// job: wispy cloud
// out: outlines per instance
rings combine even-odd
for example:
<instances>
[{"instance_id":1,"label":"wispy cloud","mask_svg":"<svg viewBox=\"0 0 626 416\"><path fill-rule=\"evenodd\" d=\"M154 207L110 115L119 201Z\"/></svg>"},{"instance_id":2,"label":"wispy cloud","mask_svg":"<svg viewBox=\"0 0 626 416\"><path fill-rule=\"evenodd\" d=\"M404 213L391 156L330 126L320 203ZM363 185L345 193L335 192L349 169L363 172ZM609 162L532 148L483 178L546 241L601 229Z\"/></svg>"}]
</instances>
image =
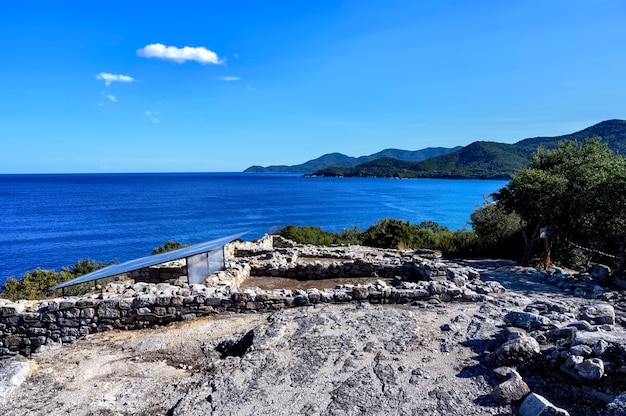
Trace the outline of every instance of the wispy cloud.
<instances>
[{"instance_id":1,"label":"wispy cloud","mask_svg":"<svg viewBox=\"0 0 626 416\"><path fill-rule=\"evenodd\" d=\"M240 80L240 77L234 76L221 76L216 78L219 80L222 81L236 81Z\"/></svg>"},{"instance_id":2,"label":"wispy cloud","mask_svg":"<svg viewBox=\"0 0 626 416\"><path fill-rule=\"evenodd\" d=\"M160 119L155 116L159 114L160 114L161 111L152 111L148 110L144 113L152 120L150 121L154 124L158 124L160 123Z\"/></svg>"},{"instance_id":3,"label":"wispy cloud","mask_svg":"<svg viewBox=\"0 0 626 416\"><path fill-rule=\"evenodd\" d=\"M173 46L168 46L158 43L150 44L141 49L137 50L137 55L147 58L156 58L174 61L174 62L181 63L185 61L194 61L205 64L220 64L224 63L224 59L220 59L216 53L203 47L191 47L187 46L180 48Z\"/></svg>"},{"instance_id":4,"label":"wispy cloud","mask_svg":"<svg viewBox=\"0 0 626 416\"><path fill-rule=\"evenodd\" d=\"M107 87L113 82L133 82L136 80L130 76L121 74L115 74L104 72L102 72L96 75L96 80L104 80Z\"/></svg>"},{"instance_id":5,"label":"wispy cloud","mask_svg":"<svg viewBox=\"0 0 626 416\"><path fill-rule=\"evenodd\" d=\"M116 102L118 101L116 97L114 95L110 94L109 94L104 97L108 98L111 102Z\"/></svg>"}]
</instances>

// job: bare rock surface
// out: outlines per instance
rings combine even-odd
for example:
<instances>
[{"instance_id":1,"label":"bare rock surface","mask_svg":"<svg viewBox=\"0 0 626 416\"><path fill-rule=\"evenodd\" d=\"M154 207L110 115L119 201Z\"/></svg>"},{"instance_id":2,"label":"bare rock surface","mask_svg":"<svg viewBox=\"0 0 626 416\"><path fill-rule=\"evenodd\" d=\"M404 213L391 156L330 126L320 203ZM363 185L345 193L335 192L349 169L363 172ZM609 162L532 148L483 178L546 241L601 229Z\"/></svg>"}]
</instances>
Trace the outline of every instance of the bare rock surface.
<instances>
[{"instance_id":1,"label":"bare rock surface","mask_svg":"<svg viewBox=\"0 0 626 416\"><path fill-rule=\"evenodd\" d=\"M207 317L157 328L133 331L111 331L93 334L72 344L45 347L27 359L18 357L4 362L5 366L15 362L27 363L12 367L20 375L7 390L0 387L0 414L25 415L246 415L485 415L542 414L564 414L591 415L608 415L608 409L621 409L620 345L618 325L600 324L595 319L612 315L603 304L594 304L594 313L580 314L591 301L574 296L535 277L536 270L501 261L459 262L480 272L481 280L497 282L487 300L480 302L443 301L435 297L401 305L360 303L332 304L321 303L269 313L230 314ZM590 375L599 367L598 357L605 361L604 372L591 388L578 379L575 359L566 360L576 354L586 360ZM520 359L504 359L493 366L510 365L517 367L492 369L488 359L507 343L524 345ZM613 385L602 385L610 372ZM617 321L621 321L621 309L616 309ZM557 370L561 364L567 372Z\"/></svg>"}]
</instances>

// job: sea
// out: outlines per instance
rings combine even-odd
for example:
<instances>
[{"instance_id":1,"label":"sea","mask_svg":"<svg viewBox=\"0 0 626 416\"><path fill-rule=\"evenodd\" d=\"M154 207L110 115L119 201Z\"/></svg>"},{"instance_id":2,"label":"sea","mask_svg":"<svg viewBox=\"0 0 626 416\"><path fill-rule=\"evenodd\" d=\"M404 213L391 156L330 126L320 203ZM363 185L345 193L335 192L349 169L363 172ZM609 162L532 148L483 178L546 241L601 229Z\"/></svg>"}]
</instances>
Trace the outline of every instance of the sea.
<instances>
[{"instance_id":1,"label":"sea","mask_svg":"<svg viewBox=\"0 0 626 416\"><path fill-rule=\"evenodd\" d=\"M0 174L0 285L9 277L20 277L36 268L59 270L86 258L101 261L125 261L149 255L153 249L169 240L185 243L198 243L246 231L244 239L251 240L275 232L288 225L319 227L327 231L341 231L347 228L358 227L363 230L383 218L393 218L419 223L428 219L453 229L469 228L470 214L485 198L505 185L505 180L475 180L305 177L299 174L279 173L144 173L136 174Z\"/></svg>"}]
</instances>

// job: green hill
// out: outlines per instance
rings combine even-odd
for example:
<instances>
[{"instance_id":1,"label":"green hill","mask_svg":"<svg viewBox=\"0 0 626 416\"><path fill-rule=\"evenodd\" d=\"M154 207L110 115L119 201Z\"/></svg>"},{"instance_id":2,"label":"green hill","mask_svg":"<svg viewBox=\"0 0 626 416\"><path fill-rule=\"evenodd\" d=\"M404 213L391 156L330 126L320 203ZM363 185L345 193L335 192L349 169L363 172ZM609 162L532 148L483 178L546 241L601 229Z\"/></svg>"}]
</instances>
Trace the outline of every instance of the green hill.
<instances>
[{"instance_id":1,"label":"green hill","mask_svg":"<svg viewBox=\"0 0 626 416\"><path fill-rule=\"evenodd\" d=\"M415 162L422 161L432 157L449 153L462 148L459 146L454 148L444 148L440 147L423 149L414 151L395 149L386 149L374 154L367 156L362 156L357 158L344 155L340 153L330 153L298 165L276 165L264 167L262 166L251 166L243 172L300 172L305 173L312 172L330 167L340 167L347 168L355 166L384 157L391 157L399 160Z\"/></svg>"},{"instance_id":2,"label":"green hill","mask_svg":"<svg viewBox=\"0 0 626 416\"><path fill-rule=\"evenodd\" d=\"M419 162L412 163L386 157L382 159L371 161L351 168L339 167L332 167L316 171L313 176L341 176L356 177L370 176L411 178L459 178L506 179L510 178L513 172L528 163L532 154L541 146L547 148L555 147L560 141L567 140L583 141L587 138L598 136L602 137L612 150L626 156L626 120L608 120L572 134L554 137L539 137L522 140L514 144L478 141L448 154L433 157Z\"/></svg>"}]
</instances>

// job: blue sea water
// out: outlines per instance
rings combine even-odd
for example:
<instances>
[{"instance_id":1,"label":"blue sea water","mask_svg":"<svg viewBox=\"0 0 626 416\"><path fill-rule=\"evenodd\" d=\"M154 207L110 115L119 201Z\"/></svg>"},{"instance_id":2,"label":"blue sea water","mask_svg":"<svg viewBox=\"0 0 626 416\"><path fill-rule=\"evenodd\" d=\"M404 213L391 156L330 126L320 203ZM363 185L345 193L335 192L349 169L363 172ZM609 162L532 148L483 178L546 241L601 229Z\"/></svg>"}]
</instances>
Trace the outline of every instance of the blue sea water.
<instances>
[{"instance_id":1,"label":"blue sea water","mask_svg":"<svg viewBox=\"0 0 626 416\"><path fill-rule=\"evenodd\" d=\"M307 178L293 174L195 173L161 173L157 174L106 174L0 175L0 285L10 276L21 277L24 273L37 267L58 270L83 258L124 261L151 254L152 249L169 240L191 243L205 241L248 230L245 239L252 239L276 231L289 224L318 226L328 231L338 231L355 226L365 229L382 218L396 218L417 223L426 220L433 220L452 229L458 229L467 225L470 213L483 201L483 197L501 188L507 182L494 180L462 180L359 178Z\"/></svg>"}]
</instances>

